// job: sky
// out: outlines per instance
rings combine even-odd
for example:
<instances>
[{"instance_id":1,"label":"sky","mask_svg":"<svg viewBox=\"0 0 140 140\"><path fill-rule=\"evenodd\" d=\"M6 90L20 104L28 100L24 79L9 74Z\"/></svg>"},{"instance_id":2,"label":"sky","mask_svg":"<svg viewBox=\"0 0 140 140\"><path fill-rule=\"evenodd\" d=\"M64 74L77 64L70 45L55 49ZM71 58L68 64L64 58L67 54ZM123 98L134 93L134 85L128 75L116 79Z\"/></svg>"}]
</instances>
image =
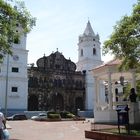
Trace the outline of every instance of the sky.
<instances>
[{"instance_id":1,"label":"sky","mask_svg":"<svg viewBox=\"0 0 140 140\"><path fill-rule=\"evenodd\" d=\"M33 17L37 17L36 25L31 32L27 35L27 50L29 50L28 57L28 64L32 63L36 63L37 59L44 56L49 56L53 52L57 50L63 54L66 59L72 59L70 60L76 63L78 60L78 39L79 35L83 34L87 23L89 19L94 32L99 34L100 38L101 45L101 49L104 41L107 40L113 31L113 26L115 26L116 22L120 20L122 16L131 14L133 5L138 1L136 0L24 0L26 7ZM112 59L112 55L106 55L102 57L102 61L106 62Z\"/></svg>"}]
</instances>

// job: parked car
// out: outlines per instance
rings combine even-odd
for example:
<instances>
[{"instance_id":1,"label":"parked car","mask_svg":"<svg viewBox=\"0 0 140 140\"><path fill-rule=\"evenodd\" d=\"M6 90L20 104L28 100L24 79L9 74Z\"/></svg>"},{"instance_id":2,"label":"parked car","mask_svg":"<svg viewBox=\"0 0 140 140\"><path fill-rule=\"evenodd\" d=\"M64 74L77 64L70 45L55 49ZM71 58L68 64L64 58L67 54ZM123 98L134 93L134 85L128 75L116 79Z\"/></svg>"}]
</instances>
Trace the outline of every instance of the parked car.
<instances>
[{"instance_id":1,"label":"parked car","mask_svg":"<svg viewBox=\"0 0 140 140\"><path fill-rule=\"evenodd\" d=\"M46 118L48 118L46 113L40 113L40 114L36 116L32 116L31 119L31 120L40 121L44 121L48 119Z\"/></svg>"},{"instance_id":2,"label":"parked car","mask_svg":"<svg viewBox=\"0 0 140 140\"><path fill-rule=\"evenodd\" d=\"M6 118L8 120L27 120L27 118L25 114L15 114L11 116Z\"/></svg>"}]
</instances>

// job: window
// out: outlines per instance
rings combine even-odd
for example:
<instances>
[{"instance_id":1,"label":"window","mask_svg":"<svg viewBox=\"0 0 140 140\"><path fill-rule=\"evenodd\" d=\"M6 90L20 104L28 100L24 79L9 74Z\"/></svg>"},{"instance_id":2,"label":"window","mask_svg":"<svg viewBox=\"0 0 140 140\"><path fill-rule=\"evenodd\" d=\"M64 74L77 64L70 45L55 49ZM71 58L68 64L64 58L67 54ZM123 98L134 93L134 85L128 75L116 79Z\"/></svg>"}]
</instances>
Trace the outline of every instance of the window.
<instances>
[{"instance_id":1,"label":"window","mask_svg":"<svg viewBox=\"0 0 140 140\"><path fill-rule=\"evenodd\" d=\"M14 43L16 44L20 44L20 37L17 29L16 31L16 35L14 37Z\"/></svg>"},{"instance_id":2,"label":"window","mask_svg":"<svg viewBox=\"0 0 140 140\"><path fill-rule=\"evenodd\" d=\"M83 49L81 49L81 56L83 56Z\"/></svg>"},{"instance_id":3,"label":"window","mask_svg":"<svg viewBox=\"0 0 140 140\"><path fill-rule=\"evenodd\" d=\"M15 37L14 42L16 44L20 44L20 39L17 37Z\"/></svg>"},{"instance_id":4,"label":"window","mask_svg":"<svg viewBox=\"0 0 140 140\"><path fill-rule=\"evenodd\" d=\"M96 50L97 49L93 48L93 55L96 55Z\"/></svg>"},{"instance_id":5,"label":"window","mask_svg":"<svg viewBox=\"0 0 140 140\"><path fill-rule=\"evenodd\" d=\"M12 87L11 90L13 92L18 92L18 87Z\"/></svg>"},{"instance_id":6,"label":"window","mask_svg":"<svg viewBox=\"0 0 140 140\"><path fill-rule=\"evenodd\" d=\"M15 73L19 72L19 68L15 67L12 67L12 72L17 72Z\"/></svg>"},{"instance_id":7,"label":"window","mask_svg":"<svg viewBox=\"0 0 140 140\"><path fill-rule=\"evenodd\" d=\"M17 22L16 26L19 27L19 24Z\"/></svg>"}]
</instances>

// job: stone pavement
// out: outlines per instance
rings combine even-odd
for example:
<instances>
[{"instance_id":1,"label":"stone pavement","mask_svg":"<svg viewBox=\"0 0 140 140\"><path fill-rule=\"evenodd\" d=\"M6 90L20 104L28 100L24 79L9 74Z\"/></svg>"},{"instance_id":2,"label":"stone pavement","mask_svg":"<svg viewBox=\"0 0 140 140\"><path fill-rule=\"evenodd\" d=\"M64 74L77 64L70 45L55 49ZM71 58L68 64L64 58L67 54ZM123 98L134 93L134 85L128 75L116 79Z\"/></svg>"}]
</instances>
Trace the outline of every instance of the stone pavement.
<instances>
[{"instance_id":1,"label":"stone pavement","mask_svg":"<svg viewBox=\"0 0 140 140\"><path fill-rule=\"evenodd\" d=\"M7 121L7 125L10 127L8 128L12 127L9 129L10 135L10 140L87 140L89 139L85 138L85 130L89 130L91 129L91 125L90 120L82 121L67 121L49 122L43 122L28 120L24 120L26 121Z\"/></svg>"},{"instance_id":2,"label":"stone pavement","mask_svg":"<svg viewBox=\"0 0 140 140\"><path fill-rule=\"evenodd\" d=\"M112 128L117 128L117 125L112 125L98 124L94 124L94 119L91 119L89 118L84 121L65 121L47 122L43 122L30 120L20 121L7 121L7 127L10 133L10 140L91 140L86 138L85 137L85 130L98 130Z\"/></svg>"}]
</instances>

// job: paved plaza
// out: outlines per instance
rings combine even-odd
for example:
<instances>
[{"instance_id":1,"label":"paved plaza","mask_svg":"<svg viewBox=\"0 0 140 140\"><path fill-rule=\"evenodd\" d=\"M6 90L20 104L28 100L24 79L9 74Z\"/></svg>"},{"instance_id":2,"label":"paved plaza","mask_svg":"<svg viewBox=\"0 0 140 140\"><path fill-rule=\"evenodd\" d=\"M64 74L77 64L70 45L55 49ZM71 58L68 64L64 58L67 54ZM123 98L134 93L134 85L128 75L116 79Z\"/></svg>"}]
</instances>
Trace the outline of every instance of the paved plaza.
<instances>
[{"instance_id":1,"label":"paved plaza","mask_svg":"<svg viewBox=\"0 0 140 140\"><path fill-rule=\"evenodd\" d=\"M67 121L49 122L43 122L28 120L24 121L7 121L7 125L12 128L9 129L10 135L10 140L89 140L85 138L85 130L90 130L91 128L90 121Z\"/></svg>"}]
</instances>

